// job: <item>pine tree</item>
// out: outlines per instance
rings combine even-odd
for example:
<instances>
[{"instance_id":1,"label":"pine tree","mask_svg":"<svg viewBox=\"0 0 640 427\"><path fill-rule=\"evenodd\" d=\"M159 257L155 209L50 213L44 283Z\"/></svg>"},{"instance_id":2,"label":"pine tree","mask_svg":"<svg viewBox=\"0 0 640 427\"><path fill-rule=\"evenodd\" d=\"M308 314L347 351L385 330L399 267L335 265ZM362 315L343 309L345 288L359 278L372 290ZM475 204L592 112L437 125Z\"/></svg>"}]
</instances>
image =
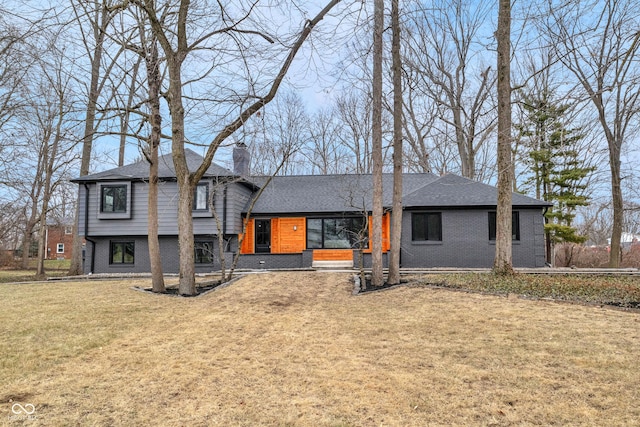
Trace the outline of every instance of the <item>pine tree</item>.
<instances>
[{"instance_id":1,"label":"pine tree","mask_svg":"<svg viewBox=\"0 0 640 427\"><path fill-rule=\"evenodd\" d=\"M589 205L589 199L585 192L586 188L585 179L595 168L587 166L580 157L577 148L579 143L584 137L579 128L566 128L565 119L569 109L568 105L559 103L553 99L553 93L548 90L537 93L525 95L521 104L525 114L524 122L517 126L521 136L527 143L529 150L527 162L533 175L527 182L535 187L535 197L554 204L545 214L545 231L547 259L551 263L553 245L560 243L583 243L587 238L579 234L573 224L575 209L579 206Z\"/></svg>"}]
</instances>

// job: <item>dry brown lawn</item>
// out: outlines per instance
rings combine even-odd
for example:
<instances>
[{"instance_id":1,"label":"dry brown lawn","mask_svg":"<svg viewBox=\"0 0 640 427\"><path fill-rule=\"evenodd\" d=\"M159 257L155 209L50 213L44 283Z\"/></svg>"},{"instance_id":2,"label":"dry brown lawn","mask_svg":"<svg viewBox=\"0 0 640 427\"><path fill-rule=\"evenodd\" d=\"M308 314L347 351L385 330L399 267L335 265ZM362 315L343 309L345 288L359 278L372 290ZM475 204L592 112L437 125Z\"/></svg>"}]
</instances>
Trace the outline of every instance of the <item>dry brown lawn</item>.
<instances>
[{"instance_id":1,"label":"dry brown lawn","mask_svg":"<svg viewBox=\"0 0 640 427\"><path fill-rule=\"evenodd\" d=\"M249 275L229 286L197 298L170 297L133 291L129 287L146 281L75 282L0 286L0 425L85 426L309 426L568 425L619 426L640 424L640 314L597 307L507 298L424 287L407 286L353 297L349 274L296 272ZM34 413L28 416L13 404L34 405Z\"/></svg>"}]
</instances>

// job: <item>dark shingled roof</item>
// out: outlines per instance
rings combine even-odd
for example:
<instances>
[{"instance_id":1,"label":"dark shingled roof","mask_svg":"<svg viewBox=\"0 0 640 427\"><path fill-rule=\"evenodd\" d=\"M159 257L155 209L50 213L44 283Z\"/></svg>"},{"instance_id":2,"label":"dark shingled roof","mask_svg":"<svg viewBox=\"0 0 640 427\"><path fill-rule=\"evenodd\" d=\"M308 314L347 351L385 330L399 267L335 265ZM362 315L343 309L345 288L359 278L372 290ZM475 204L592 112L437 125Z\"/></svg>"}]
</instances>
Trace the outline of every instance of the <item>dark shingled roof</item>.
<instances>
[{"instance_id":1,"label":"dark shingled roof","mask_svg":"<svg viewBox=\"0 0 640 427\"><path fill-rule=\"evenodd\" d=\"M372 192L372 174L355 175L350 173L342 175L311 175L277 176L272 179L253 208L253 214L290 214L360 212L363 208L371 212ZM440 177L429 173L403 174L403 208L458 207L486 207L497 206L497 189L492 186L451 174ZM74 179L73 182L85 182L148 179L148 163L143 160L129 165ZM535 207L552 206L549 203L519 194L513 193L512 205L523 207ZM159 178L164 179L176 178L170 153L159 158ZM388 208L392 206L393 174L383 174L383 205ZM233 172L212 162L204 177L235 177ZM189 170L195 171L204 158L191 150L185 149ZM250 182L243 179L241 183L255 189L267 182L268 177L252 177Z\"/></svg>"},{"instance_id":2,"label":"dark shingled roof","mask_svg":"<svg viewBox=\"0 0 640 427\"><path fill-rule=\"evenodd\" d=\"M149 164L146 160L142 160L135 163L97 173L74 179L72 182L85 182L104 181L127 180L139 180L148 179L149 173ZM159 157L159 179L165 179L175 178L176 175L171 153ZM191 172L195 171L202 162L204 158L190 149L184 149L188 167ZM205 174L206 177L226 176L224 177L235 176L233 172L214 163L213 162Z\"/></svg>"},{"instance_id":3,"label":"dark shingled roof","mask_svg":"<svg viewBox=\"0 0 640 427\"><path fill-rule=\"evenodd\" d=\"M252 212L256 214L299 213L307 213L354 212L362 211L364 205L366 210L371 211L372 189L372 178L370 174L362 175L347 174L343 175L313 175L279 176L274 177L256 203ZM403 190L405 194L416 190L437 179L435 174L404 174ZM390 207L392 203L392 189L393 175L384 173L383 180L383 204ZM267 178L253 178L257 185L263 185Z\"/></svg>"},{"instance_id":4,"label":"dark shingled roof","mask_svg":"<svg viewBox=\"0 0 640 427\"><path fill-rule=\"evenodd\" d=\"M317 175L315 176L292 176L274 177L254 206L253 214L313 213L350 212L361 211L364 204L366 210L371 211L372 193L371 189L372 175ZM403 208L436 207L489 207L497 205L497 189L492 186L451 174L440 177L428 174L403 174ZM514 192L512 202L513 206L532 207L551 206L551 204L519 194ZM383 205L389 208L392 204L393 176L386 173L383 177ZM265 177L258 184L265 182Z\"/></svg>"},{"instance_id":5,"label":"dark shingled roof","mask_svg":"<svg viewBox=\"0 0 640 427\"><path fill-rule=\"evenodd\" d=\"M419 207L447 207L474 206L478 207L497 206L497 188L490 185L485 184L452 174L447 174L408 194L403 197L403 204L404 208ZM512 206L530 207L552 206L550 203L516 193L512 193Z\"/></svg>"}]
</instances>

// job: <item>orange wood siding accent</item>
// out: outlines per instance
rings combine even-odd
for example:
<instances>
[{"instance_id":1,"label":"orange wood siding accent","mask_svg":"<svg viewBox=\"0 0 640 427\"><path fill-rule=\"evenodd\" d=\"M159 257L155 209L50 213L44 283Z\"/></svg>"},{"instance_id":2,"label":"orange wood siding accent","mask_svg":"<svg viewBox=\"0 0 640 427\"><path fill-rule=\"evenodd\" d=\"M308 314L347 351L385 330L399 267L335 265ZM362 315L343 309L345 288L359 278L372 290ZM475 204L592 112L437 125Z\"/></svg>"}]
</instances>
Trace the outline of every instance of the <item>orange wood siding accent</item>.
<instances>
[{"instance_id":1,"label":"orange wood siding accent","mask_svg":"<svg viewBox=\"0 0 640 427\"><path fill-rule=\"evenodd\" d=\"M270 230L271 234L271 240L270 253L280 253L281 240L280 237L280 218L271 218L271 226Z\"/></svg>"},{"instance_id":2,"label":"orange wood siding accent","mask_svg":"<svg viewBox=\"0 0 640 427\"><path fill-rule=\"evenodd\" d=\"M254 232L254 219L249 219L246 225L246 235L242 243L240 250L240 254L250 254L254 253L254 243L255 239ZM241 238L243 234L239 234L239 238Z\"/></svg>"},{"instance_id":3,"label":"orange wood siding accent","mask_svg":"<svg viewBox=\"0 0 640 427\"><path fill-rule=\"evenodd\" d=\"M383 215L382 220L382 251L387 253L390 249L390 213L388 212ZM372 217L373 216L369 216L368 220L369 222L368 226L369 230L368 230L370 238L373 234ZM372 252L371 244L371 240L369 240L369 247L362 252L368 253Z\"/></svg>"},{"instance_id":4,"label":"orange wood siding accent","mask_svg":"<svg viewBox=\"0 0 640 427\"><path fill-rule=\"evenodd\" d=\"M353 261L353 250L349 249L319 249L313 251L313 261Z\"/></svg>"},{"instance_id":5,"label":"orange wood siding accent","mask_svg":"<svg viewBox=\"0 0 640 427\"><path fill-rule=\"evenodd\" d=\"M271 246L272 253L298 253L306 250L306 220L303 216L302 218L276 218L272 219L271 228Z\"/></svg>"},{"instance_id":6,"label":"orange wood siding accent","mask_svg":"<svg viewBox=\"0 0 640 427\"><path fill-rule=\"evenodd\" d=\"M382 248L383 252L388 252L390 249L390 213L388 212L383 215L382 222L382 239L383 237Z\"/></svg>"}]
</instances>

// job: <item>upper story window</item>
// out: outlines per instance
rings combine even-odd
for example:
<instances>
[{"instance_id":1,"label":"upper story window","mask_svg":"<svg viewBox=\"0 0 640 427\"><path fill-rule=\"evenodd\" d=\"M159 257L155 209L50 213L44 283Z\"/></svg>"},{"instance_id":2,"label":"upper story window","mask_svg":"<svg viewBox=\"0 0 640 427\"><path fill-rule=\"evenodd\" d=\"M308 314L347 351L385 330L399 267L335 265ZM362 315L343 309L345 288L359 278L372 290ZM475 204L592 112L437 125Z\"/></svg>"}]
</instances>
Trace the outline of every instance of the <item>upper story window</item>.
<instances>
[{"instance_id":1,"label":"upper story window","mask_svg":"<svg viewBox=\"0 0 640 427\"><path fill-rule=\"evenodd\" d=\"M520 241L520 232L519 211L512 211L512 241ZM489 224L489 240L494 241L496 240L496 212L491 210L488 214Z\"/></svg>"},{"instance_id":2,"label":"upper story window","mask_svg":"<svg viewBox=\"0 0 640 427\"><path fill-rule=\"evenodd\" d=\"M129 181L123 181L121 182L113 182L97 183L96 187L97 203L97 218L103 220L131 219L133 208L132 202L133 198L133 183Z\"/></svg>"},{"instance_id":3,"label":"upper story window","mask_svg":"<svg viewBox=\"0 0 640 427\"><path fill-rule=\"evenodd\" d=\"M100 210L104 213L122 213L127 212L127 185L103 185L101 188L101 205Z\"/></svg>"},{"instance_id":4,"label":"upper story window","mask_svg":"<svg viewBox=\"0 0 640 427\"><path fill-rule=\"evenodd\" d=\"M207 211L208 209L209 189L209 185L206 183L199 183L196 187L194 192L193 211Z\"/></svg>"},{"instance_id":5,"label":"upper story window","mask_svg":"<svg viewBox=\"0 0 640 427\"><path fill-rule=\"evenodd\" d=\"M412 241L442 241L442 220L440 212L420 212L412 214Z\"/></svg>"}]
</instances>

